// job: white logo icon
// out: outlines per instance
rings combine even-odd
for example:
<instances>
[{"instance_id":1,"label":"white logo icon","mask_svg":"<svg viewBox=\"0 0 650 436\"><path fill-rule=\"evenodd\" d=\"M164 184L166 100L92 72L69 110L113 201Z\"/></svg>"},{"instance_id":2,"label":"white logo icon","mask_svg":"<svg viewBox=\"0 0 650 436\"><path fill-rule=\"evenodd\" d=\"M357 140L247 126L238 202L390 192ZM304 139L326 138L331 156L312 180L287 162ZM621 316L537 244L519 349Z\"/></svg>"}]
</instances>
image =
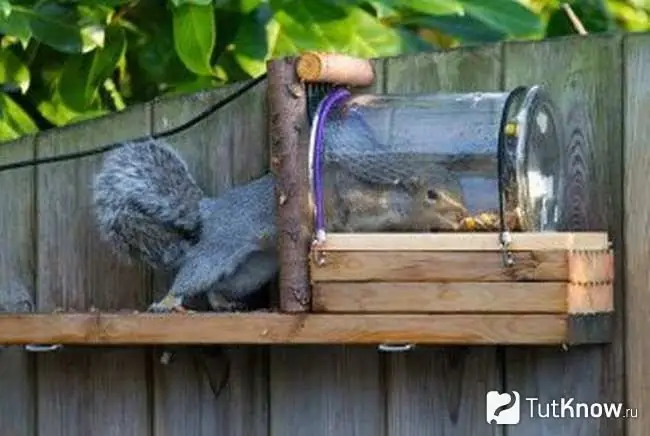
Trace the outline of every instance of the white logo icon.
<instances>
[{"instance_id":1,"label":"white logo icon","mask_svg":"<svg viewBox=\"0 0 650 436\"><path fill-rule=\"evenodd\" d=\"M518 424L520 421L520 394L516 391L512 391L512 393L500 393L497 391L489 391L486 396L486 419L489 424L495 423L501 425L509 425Z\"/></svg>"}]
</instances>

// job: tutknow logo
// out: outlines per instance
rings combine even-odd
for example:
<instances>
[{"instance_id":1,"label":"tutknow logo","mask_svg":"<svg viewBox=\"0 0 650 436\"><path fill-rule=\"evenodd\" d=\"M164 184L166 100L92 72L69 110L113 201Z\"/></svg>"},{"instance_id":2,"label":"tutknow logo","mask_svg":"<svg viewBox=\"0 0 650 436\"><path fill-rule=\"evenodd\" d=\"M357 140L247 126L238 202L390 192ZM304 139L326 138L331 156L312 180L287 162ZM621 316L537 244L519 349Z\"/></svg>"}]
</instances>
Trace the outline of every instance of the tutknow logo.
<instances>
[{"instance_id":1,"label":"tutknow logo","mask_svg":"<svg viewBox=\"0 0 650 436\"><path fill-rule=\"evenodd\" d=\"M639 415L637 409L624 408L621 403L586 403L576 402L574 398L563 398L546 403L540 403L539 398L529 397L524 399L529 405L529 418L635 418ZM489 424L511 425L520 423L521 412L520 395L516 390L509 393L501 393L497 391L489 391L486 395L486 419Z\"/></svg>"},{"instance_id":2,"label":"tutknow logo","mask_svg":"<svg viewBox=\"0 0 650 436\"><path fill-rule=\"evenodd\" d=\"M486 419L489 424L512 425L520 422L520 394L516 391L512 391L512 393L500 393L497 391L489 391L486 396Z\"/></svg>"}]
</instances>

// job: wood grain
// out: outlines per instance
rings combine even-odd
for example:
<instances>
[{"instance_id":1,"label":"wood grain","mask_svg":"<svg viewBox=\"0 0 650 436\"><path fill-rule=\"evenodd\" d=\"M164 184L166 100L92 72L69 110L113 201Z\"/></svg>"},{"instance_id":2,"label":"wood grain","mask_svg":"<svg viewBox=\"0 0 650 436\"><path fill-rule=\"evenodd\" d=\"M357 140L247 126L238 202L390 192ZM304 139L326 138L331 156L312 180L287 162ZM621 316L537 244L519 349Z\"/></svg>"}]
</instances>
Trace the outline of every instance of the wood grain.
<instances>
[{"instance_id":1,"label":"wood grain","mask_svg":"<svg viewBox=\"0 0 650 436\"><path fill-rule=\"evenodd\" d=\"M648 35L627 37L625 51L626 69L625 84L625 150L624 194L625 210L624 224L625 256L625 299L626 363L625 368L627 395L625 407L635 408L639 411L637 419L627 420L627 436L641 436L647 434L650 423L650 416L643 411L650 409L650 370L646 363L650 357L650 345L647 339L650 326L650 308L647 303L650 292L650 190L648 190L648 176L650 169L650 151L648 147L650 128L646 118L650 110L650 79L648 67L650 60L650 39Z\"/></svg>"},{"instance_id":2,"label":"wood grain","mask_svg":"<svg viewBox=\"0 0 650 436\"><path fill-rule=\"evenodd\" d=\"M313 287L313 312L349 313L478 313L585 313L608 312L613 310L613 286L604 284L588 286L571 284L564 282L546 282L524 283L502 282L487 283L481 282L448 283L396 282L384 283L342 282L318 282Z\"/></svg>"},{"instance_id":3,"label":"wood grain","mask_svg":"<svg viewBox=\"0 0 650 436\"><path fill-rule=\"evenodd\" d=\"M472 251L494 251L500 249L499 233L329 233L326 240L317 247L321 251ZM608 236L606 232L542 232L538 233L511 233L512 240L508 248L511 251L564 250L605 250L609 248Z\"/></svg>"},{"instance_id":4,"label":"wood grain","mask_svg":"<svg viewBox=\"0 0 650 436\"><path fill-rule=\"evenodd\" d=\"M268 358L266 350L251 347L223 348L223 354L215 353L216 349L191 347L177 347L173 361L167 366L161 365L158 353L153 360L155 409L154 435L194 434L199 435L226 434L235 436L264 435L267 431L267 384ZM264 100L266 87L265 80L204 121L202 125L175 135L167 141L185 160L200 187L210 196L218 196L235 184L247 182L261 175L268 167L268 151L265 125L266 107ZM154 131L172 128L195 116L199 112L236 91L240 85L234 84L213 91L160 101L153 108ZM229 359L231 370L228 384L217 399L209 387L206 370L218 381L226 375L226 364ZM171 279L162 275L156 275L156 294L159 299L167 292ZM185 333L196 335L192 329ZM209 359L205 353L216 355ZM198 361L204 366L196 367Z\"/></svg>"},{"instance_id":5,"label":"wood grain","mask_svg":"<svg viewBox=\"0 0 650 436\"><path fill-rule=\"evenodd\" d=\"M307 347L272 347L270 351L271 357L270 380L270 428L271 434L280 436L306 433L314 436L336 434L384 436L385 394L383 383L383 368L376 352L368 347L350 345L345 347L335 346ZM376 81L368 88L354 90L358 92L379 92L383 86L383 61L372 61ZM300 323L303 318L296 318L295 322Z\"/></svg>"},{"instance_id":6,"label":"wood grain","mask_svg":"<svg viewBox=\"0 0 650 436\"><path fill-rule=\"evenodd\" d=\"M378 252L348 252L339 251L324 253L324 264L311 260L311 278L314 283L330 281L343 282L355 281L366 282L401 282L405 281L420 282L466 282L543 281L566 281L576 283L610 282L613 278L612 255L606 251L573 253L561 251L521 251L513 253L514 265L509 267L503 266L502 252L469 252L417 251L395 252L382 251Z\"/></svg>"},{"instance_id":7,"label":"wood grain","mask_svg":"<svg viewBox=\"0 0 650 436\"><path fill-rule=\"evenodd\" d=\"M0 247L0 310L30 310L19 303L20 296L15 291L23 290L30 293L32 308L34 303L35 257L34 249L36 216L35 211L34 167L0 172L0 234L2 238ZM30 436L34 433L35 400L32 394L34 387L34 359L20 347L0 348L0 391L6 395L0 395L0 423L2 423L2 433L17 436ZM0 144L0 165L20 161L34 159L34 136L29 136L15 142Z\"/></svg>"},{"instance_id":8,"label":"wood grain","mask_svg":"<svg viewBox=\"0 0 650 436\"><path fill-rule=\"evenodd\" d=\"M269 142L271 149L271 169L277 177L276 187L277 205L278 249L281 268L279 275L280 306L283 311L292 312L304 312L308 310L310 302L309 272L307 262L311 234L308 219L309 206L308 147L309 128L307 119L306 90L305 85L299 79L295 70L296 58L283 58L268 62L267 100L269 121L268 126Z\"/></svg>"},{"instance_id":9,"label":"wood grain","mask_svg":"<svg viewBox=\"0 0 650 436\"><path fill-rule=\"evenodd\" d=\"M561 229L571 231L608 231L615 251L616 261L614 338L611 344L570 348L568 352L523 348L507 350L506 369L508 389L518 390L522 395L537 396L543 401L550 401L563 394L587 402L623 402L623 340L621 324L623 319L621 270L622 264L622 170L621 166L622 134L622 75L621 39L613 35L591 35L587 37L572 37L547 40L534 43L509 43L505 45L505 86L510 89L518 85L541 84L545 86L561 112L565 128L568 158L565 167L568 179L565 189L568 204ZM519 425L510 427L509 436L527 435L596 435L607 436L623 434L624 420L602 419L526 419Z\"/></svg>"},{"instance_id":10,"label":"wood grain","mask_svg":"<svg viewBox=\"0 0 650 436\"><path fill-rule=\"evenodd\" d=\"M72 310L88 310L92 307L111 310L146 308L150 291L148 272L139 262L133 262L131 266L121 262L99 238L91 208L91 186L94 174L102 160L101 154L42 166L37 169L38 229L38 257L37 306L40 311L51 311L57 308ZM147 386L145 353L137 349L88 349L70 350L66 348L58 353L38 355L38 434L69 436L74 435L143 435L149 431ZM149 106L135 106L125 112L47 132L37 137L37 157L45 157L91 149L109 143L150 134Z\"/></svg>"},{"instance_id":11,"label":"wood grain","mask_svg":"<svg viewBox=\"0 0 650 436\"><path fill-rule=\"evenodd\" d=\"M451 436L503 434L500 428L492 428L485 423L485 406L483 400L468 401L459 409L457 399L461 397L478 399L485 396L484 385L498 387L500 383L496 348L474 350L446 349L442 351L424 350L420 359L415 359L411 365L400 365L398 358L388 356L387 361L391 370L388 376L388 435L392 436L432 434L432 428L440 430L435 433ZM420 54L416 56L406 56L389 59L385 69L387 75L385 91L389 93L410 93L444 91L464 92L473 91L495 91L501 88L502 58L499 44L489 46L460 49L447 52ZM442 373L438 368L452 366L466 367L464 372ZM410 389L414 386L449 386L449 390ZM431 404L432 401L437 405L433 410L423 410L422 404ZM467 364L480 359L481 365ZM431 365L432 361L439 362L437 367ZM403 395L405 391L410 391L409 395Z\"/></svg>"}]
</instances>

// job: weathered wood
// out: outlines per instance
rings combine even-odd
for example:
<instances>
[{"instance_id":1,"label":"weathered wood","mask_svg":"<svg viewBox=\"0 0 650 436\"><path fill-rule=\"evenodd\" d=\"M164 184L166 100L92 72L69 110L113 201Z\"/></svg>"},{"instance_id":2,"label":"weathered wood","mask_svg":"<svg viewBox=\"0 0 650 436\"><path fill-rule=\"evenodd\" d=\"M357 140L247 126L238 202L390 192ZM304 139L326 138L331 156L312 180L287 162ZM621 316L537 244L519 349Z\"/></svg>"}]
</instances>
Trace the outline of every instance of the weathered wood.
<instances>
[{"instance_id":1,"label":"weathered wood","mask_svg":"<svg viewBox=\"0 0 650 436\"><path fill-rule=\"evenodd\" d=\"M500 385L496 349L466 351L450 349L438 353L430 349L423 352L423 358L415 360L410 366L400 364L401 357L387 357L392 370L389 377L388 410L389 435L394 436L405 434L431 434L431 429L441 429L438 433L452 436L500 434L500 429L493 429L485 423L485 407L482 401L469 402L459 410L457 401L461 394L467 398L485 397L485 386L496 387ZM389 59L386 68L386 91L390 93L411 93L441 91L499 91L501 86L501 53L499 44L484 47L466 48L447 52L426 54ZM444 367L460 365L468 370L450 374L441 371L431 365L429 360L434 360ZM453 396L443 389L411 389L412 386L454 386ZM429 411L425 414L411 412L421 410L421 404L436 404L435 411ZM412 391L408 398L400 393L408 390ZM481 361L482 365L470 365L476 359Z\"/></svg>"},{"instance_id":2,"label":"weathered wood","mask_svg":"<svg viewBox=\"0 0 650 436\"><path fill-rule=\"evenodd\" d=\"M341 282L358 281L421 282L425 281L436 282L458 281L463 282L544 281L566 281L574 283L589 283L610 282L613 278L613 257L609 251L578 252L556 251L520 251L511 253L515 263L509 267L504 266L501 252L471 252L417 251L395 252L382 251L378 252L348 252L338 251L324 253L324 264L311 259L311 279L314 283L331 281Z\"/></svg>"},{"instance_id":3,"label":"weathered wood","mask_svg":"<svg viewBox=\"0 0 650 436\"><path fill-rule=\"evenodd\" d=\"M36 216L35 212L34 167L0 173L0 233L2 240L0 244L0 310L17 311L31 308L20 303L19 291L27 292L33 309L34 302L35 258L34 248ZM35 410L35 399L32 395L34 384L34 376L33 357L18 347L0 348L0 392L5 394L0 395L0 423L3 433L8 435L25 436L34 434ZM34 137L30 136L11 143L0 144L0 165L20 161L34 159Z\"/></svg>"},{"instance_id":4,"label":"weathered wood","mask_svg":"<svg viewBox=\"0 0 650 436\"><path fill-rule=\"evenodd\" d=\"M313 285L312 311L317 312L360 313L367 312L390 313L535 313L585 313L608 312L613 310L612 284L588 285L579 285L562 282L543 282L529 283L495 282L491 283L479 282L448 283L438 282L399 282L381 283L345 282L319 282Z\"/></svg>"},{"instance_id":5,"label":"weathered wood","mask_svg":"<svg viewBox=\"0 0 650 436\"><path fill-rule=\"evenodd\" d=\"M269 142L271 149L271 168L277 177L276 191L277 201L278 249L281 268L279 276L280 308L287 312L306 312L310 304L309 274L307 261L311 234L309 220L308 135L309 129L307 117L306 92L304 84L299 81L295 68L295 57L269 61L268 66L267 101L269 113Z\"/></svg>"},{"instance_id":6,"label":"weathered wood","mask_svg":"<svg viewBox=\"0 0 650 436\"><path fill-rule=\"evenodd\" d=\"M267 430L267 395L263 393L267 385L267 350L253 348L223 349L223 353L207 359L204 352L209 350L184 347L175 350L175 356L168 366L161 365L158 354L153 360L155 409L154 435L194 434L199 435L226 434L231 435L265 435ZM180 154L187 163L199 186L210 196L218 196L235 184L247 182L259 176L268 169L268 154L266 128L266 106L264 102L266 82L262 82L205 120L203 126L188 130L167 140ZM160 131L175 127L195 116L200 111L235 92L241 85L236 84L208 92L159 101L153 107L154 131ZM229 361L231 367L228 383L217 399L209 386L206 371L210 372L217 383L222 377L227 376L226 367ZM156 275L156 298L160 298L167 292L170 281L168 276Z\"/></svg>"},{"instance_id":7,"label":"weathered wood","mask_svg":"<svg viewBox=\"0 0 650 436\"><path fill-rule=\"evenodd\" d=\"M37 306L40 311L51 311L57 308L73 310L88 310L92 307L110 310L147 308L150 276L138 261L129 266L121 262L99 238L91 208L91 186L94 174L102 160L101 154L88 157L40 166L37 170L38 227ZM38 355L38 433L42 434L67 436L81 434L106 435L140 435L149 433L148 403L145 352L135 349L110 350L104 349L64 350L60 352ZM91 149L109 143L150 134L148 106L136 106L124 112L89 122L47 132L37 137L37 157L43 157Z\"/></svg>"},{"instance_id":8,"label":"weathered wood","mask_svg":"<svg viewBox=\"0 0 650 436\"><path fill-rule=\"evenodd\" d=\"M624 222L625 236L625 298L626 364L625 369L627 393L625 407L635 408L640 412L637 419L627 420L627 436L641 436L647 434L650 423L650 416L642 411L650 409L650 369L647 364L650 354L650 345L647 340L650 329L650 307L648 303L648 292L650 280L650 254L648 250L650 243L650 192L648 188L650 167L650 152L648 145L650 126L646 118L650 110L650 80L648 66L650 59L650 39L648 35L626 37L625 46L626 75L625 80L625 137L624 190L625 212Z\"/></svg>"},{"instance_id":9,"label":"weathered wood","mask_svg":"<svg viewBox=\"0 0 650 436\"><path fill-rule=\"evenodd\" d=\"M60 314L0 315L0 342L11 344L39 343L92 344L113 345L126 344L373 344L403 342L435 344L564 344L572 333L568 331L569 319L576 315L556 314L470 314L297 314L261 312L206 314L118 314L97 312L90 314ZM609 340L606 336L598 341Z\"/></svg>"},{"instance_id":10,"label":"weathered wood","mask_svg":"<svg viewBox=\"0 0 650 436\"><path fill-rule=\"evenodd\" d=\"M608 231L615 250L616 264L614 336L611 345L591 347L579 347L566 353L559 350L545 350L520 348L507 350L506 367L507 387L540 399L543 404L567 395L586 402L619 402L623 401L622 290L619 271L622 265L621 212L621 185L622 116L621 37L592 35L587 38L575 37L547 40L534 43L509 43L505 45L505 86L509 89L519 85L544 84L563 115L569 160L564 164L568 179L565 188L567 208L563 229L571 231ZM508 429L509 436L527 435L546 435L550 436L583 434L607 436L623 433L624 420L612 419L530 419L522 413L522 423Z\"/></svg>"},{"instance_id":11,"label":"weathered wood","mask_svg":"<svg viewBox=\"0 0 650 436\"><path fill-rule=\"evenodd\" d=\"M499 234L495 233L329 233L325 241L317 246L320 251L492 251L500 249ZM511 242L507 248L511 251L560 250L605 250L609 248L608 236L606 232L542 232L538 233L513 233Z\"/></svg>"},{"instance_id":12,"label":"weathered wood","mask_svg":"<svg viewBox=\"0 0 650 436\"><path fill-rule=\"evenodd\" d=\"M313 436L337 434L348 434L384 436L383 424L385 413L383 383L383 371L378 354L371 348L351 345L346 347L332 346L290 348L280 347L271 347L270 390L271 413L270 420L271 433L275 435L308 433ZM372 86L366 89L357 89L358 92L373 92L383 89L383 61L373 61L373 68L376 73ZM296 322L301 323L303 318L299 317Z\"/></svg>"}]
</instances>

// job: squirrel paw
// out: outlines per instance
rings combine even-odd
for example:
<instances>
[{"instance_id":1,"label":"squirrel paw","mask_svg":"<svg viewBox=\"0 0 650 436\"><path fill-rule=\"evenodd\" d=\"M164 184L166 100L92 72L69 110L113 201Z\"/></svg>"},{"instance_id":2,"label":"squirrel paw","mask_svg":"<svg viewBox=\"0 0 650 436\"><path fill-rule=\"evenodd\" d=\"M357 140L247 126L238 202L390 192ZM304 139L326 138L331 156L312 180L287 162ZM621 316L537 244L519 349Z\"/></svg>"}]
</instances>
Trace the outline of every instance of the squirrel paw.
<instances>
[{"instance_id":1,"label":"squirrel paw","mask_svg":"<svg viewBox=\"0 0 650 436\"><path fill-rule=\"evenodd\" d=\"M148 311L155 313L169 313L173 312L184 313L193 313L194 311L187 309L183 306L182 298L178 297L175 297L171 295L168 295L160 301L156 302L149 306Z\"/></svg>"}]
</instances>

